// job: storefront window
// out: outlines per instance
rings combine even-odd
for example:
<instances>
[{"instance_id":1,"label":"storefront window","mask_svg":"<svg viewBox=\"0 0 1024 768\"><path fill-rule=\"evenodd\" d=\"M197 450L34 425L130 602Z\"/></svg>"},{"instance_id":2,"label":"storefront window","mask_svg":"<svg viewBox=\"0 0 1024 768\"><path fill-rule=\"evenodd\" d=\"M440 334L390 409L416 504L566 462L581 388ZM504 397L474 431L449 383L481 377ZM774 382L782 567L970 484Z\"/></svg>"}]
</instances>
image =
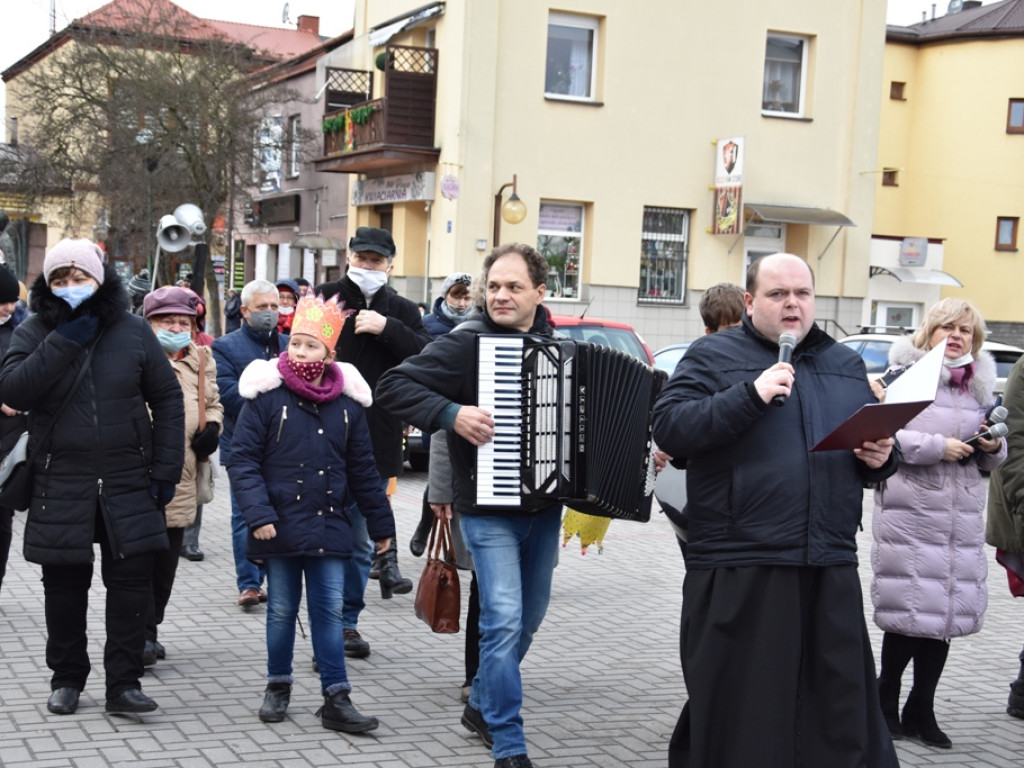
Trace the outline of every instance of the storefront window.
<instances>
[{"instance_id":1,"label":"storefront window","mask_svg":"<svg viewBox=\"0 0 1024 768\"><path fill-rule=\"evenodd\" d=\"M584 206L580 204L540 202L537 249L549 263L547 295L554 298L579 298L580 277L582 254L582 238Z\"/></svg>"}]
</instances>

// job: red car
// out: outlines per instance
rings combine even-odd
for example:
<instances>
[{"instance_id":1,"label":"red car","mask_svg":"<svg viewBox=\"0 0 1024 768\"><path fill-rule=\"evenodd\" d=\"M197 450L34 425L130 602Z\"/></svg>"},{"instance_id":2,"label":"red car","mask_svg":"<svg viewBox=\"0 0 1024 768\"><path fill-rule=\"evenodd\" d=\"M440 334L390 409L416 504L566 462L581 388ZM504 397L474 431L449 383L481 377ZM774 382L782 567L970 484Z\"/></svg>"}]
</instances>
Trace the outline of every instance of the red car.
<instances>
[{"instance_id":1,"label":"red car","mask_svg":"<svg viewBox=\"0 0 1024 768\"><path fill-rule=\"evenodd\" d=\"M565 336L623 351L651 365L654 365L654 358L649 348L632 327L627 324L614 321L564 315L551 315L551 322L557 332Z\"/></svg>"}]
</instances>

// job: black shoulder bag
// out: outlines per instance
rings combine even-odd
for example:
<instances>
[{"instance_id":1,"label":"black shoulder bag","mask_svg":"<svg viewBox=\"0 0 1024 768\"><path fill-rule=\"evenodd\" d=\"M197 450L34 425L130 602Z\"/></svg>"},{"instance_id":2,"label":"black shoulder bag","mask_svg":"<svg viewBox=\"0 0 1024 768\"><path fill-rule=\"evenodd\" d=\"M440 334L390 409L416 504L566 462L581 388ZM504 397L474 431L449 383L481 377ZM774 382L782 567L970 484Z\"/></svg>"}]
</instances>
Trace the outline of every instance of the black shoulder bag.
<instances>
[{"instance_id":1,"label":"black shoulder bag","mask_svg":"<svg viewBox=\"0 0 1024 768\"><path fill-rule=\"evenodd\" d=\"M33 475L28 453L29 430L22 432L14 446L0 462L0 507L22 511L30 507L33 482ZM103 333L102 329L88 349L86 356L74 382L53 417L51 423L39 445L45 445L57 423L59 417L77 390L90 364L93 351Z\"/></svg>"}]
</instances>

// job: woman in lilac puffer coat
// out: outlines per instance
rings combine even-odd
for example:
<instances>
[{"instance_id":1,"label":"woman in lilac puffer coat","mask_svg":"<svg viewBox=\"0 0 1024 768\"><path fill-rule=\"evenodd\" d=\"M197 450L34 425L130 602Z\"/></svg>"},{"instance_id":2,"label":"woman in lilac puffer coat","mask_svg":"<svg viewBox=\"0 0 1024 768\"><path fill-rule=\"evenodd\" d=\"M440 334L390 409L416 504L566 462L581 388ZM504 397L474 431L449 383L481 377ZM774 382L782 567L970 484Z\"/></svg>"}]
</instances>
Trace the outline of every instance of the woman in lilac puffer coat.
<instances>
[{"instance_id":1,"label":"woman in lilac puffer coat","mask_svg":"<svg viewBox=\"0 0 1024 768\"><path fill-rule=\"evenodd\" d=\"M902 366L915 362L946 339L945 357L935 401L896 434L903 454L899 469L875 495L872 556L874 575L871 589L875 623L884 630L879 687L882 709L893 738L915 737L932 746L949 749L952 743L936 724L933 708L934 695L948 652L950 638L979 632L987 602L983 512L987 488L981 473L996 468L1006 457L1005 441L981 439L972 447L963 441L982 430L986 412L994 404L995 362L989 354L980 350L985 336L984 320L973 306L964 300L949 298L936 304L915 334L892 345L889 363ZM914 682L900 719L898 706L901 678L910 661L914 660Z\"/></svg>"}]
</instances>

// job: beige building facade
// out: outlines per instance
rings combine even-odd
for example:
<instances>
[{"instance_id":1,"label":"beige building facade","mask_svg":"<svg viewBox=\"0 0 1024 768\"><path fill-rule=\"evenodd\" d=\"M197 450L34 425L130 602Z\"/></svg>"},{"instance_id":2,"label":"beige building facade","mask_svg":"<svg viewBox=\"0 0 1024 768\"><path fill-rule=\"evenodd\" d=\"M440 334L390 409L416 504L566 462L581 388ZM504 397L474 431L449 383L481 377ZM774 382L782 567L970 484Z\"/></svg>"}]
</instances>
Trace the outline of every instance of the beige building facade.
<instances>
[{"instance_id":1,"label":"beige building facade","mask_svg":"<svg viewBox=\"0 0 1024 768\"><path fill-rule=\"evenodd\" d=\"M320 85L344 72L372 72L370 114L349 108L352 125L337 134L326 133L316 170L351 174L350 225L388 226L398 243L395 286L412 300L429 300L450 271L476 271L494 242L496 213L514 191L526 208L519 224L499 219L499 241L528 241L549 256L552 311L630 322L654 349L703 332L696 306L702 290L721 281L741 282L750 259L782 249L805 257L816 273L820 320L836 335L859 324L867 290L875 197L885 1L827 4L806 0L767 4L749 0L705 5L652 0L636 6L609 0L565 0L556 5L529 0L471 3L376 0L357 3L353 41L324 57ZM429 134L402 110L426 114Z\"/></svg>"}]
</instances>

